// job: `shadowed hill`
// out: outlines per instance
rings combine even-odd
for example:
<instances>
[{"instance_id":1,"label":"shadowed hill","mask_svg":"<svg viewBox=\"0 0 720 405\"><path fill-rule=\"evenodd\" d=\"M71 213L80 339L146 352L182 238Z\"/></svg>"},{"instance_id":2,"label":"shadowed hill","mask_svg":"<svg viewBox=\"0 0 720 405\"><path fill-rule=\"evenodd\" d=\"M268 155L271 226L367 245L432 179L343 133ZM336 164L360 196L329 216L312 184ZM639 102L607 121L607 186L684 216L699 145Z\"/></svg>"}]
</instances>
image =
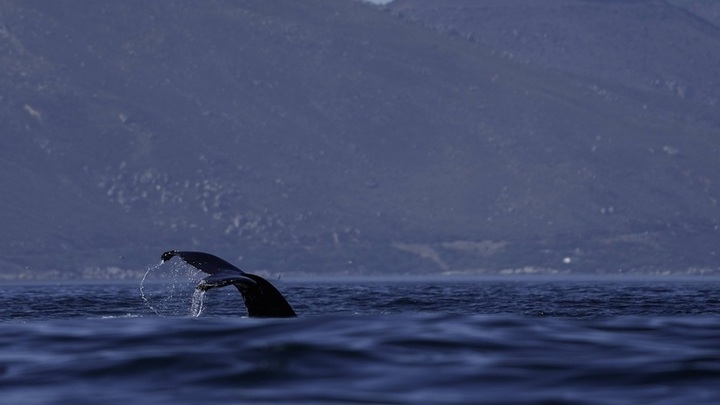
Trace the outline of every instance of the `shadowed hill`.
<instances>
[{"instance_id":1,"label":"shadowed hill","mask_svg":"<svg viewBox=\"0 0 720 405\"><path fill-rule=\"evenodd\" d=\"M488 46L503 57L541 68L553 69L584 78L594 83L597 89L610 96L619 90L615 86L640 92L644 108L694 123L702 122L716 129L720 126L717 109L719 103L720 83L715 72L720 60L720 27L717 16L719 3L700 0L645 0L623 1L593 0L555 0L543 2L528 0L490 0L481 2L469 0L395 0L390 8L405 20L416 21L449 35L461 37Z\"/></svg>"},{"instance_id":2,"label":"shadowed hill","mask_svg":"<svg viewBox=\"0 0 720 405\"><path fill-rule=\"evenodd\" d=\"M3 1L0 5L0 115L4 125L0 157L2 189L0 242L6 247L5 269L58 270L71 274L109 266L139 270L169 248L209 250L247 268L274 271L336 273L426 272L554 266L579 271L614 271L622 267L683 268L718 264L709 238L717 236L717 130L656 109L642 108L655 95L611 81L603 88L579 75L571 77L509 59L490 48L400 19L382 9L353 1L267 2L263 1L155 2Z\"/></svg>"}]
</instances>

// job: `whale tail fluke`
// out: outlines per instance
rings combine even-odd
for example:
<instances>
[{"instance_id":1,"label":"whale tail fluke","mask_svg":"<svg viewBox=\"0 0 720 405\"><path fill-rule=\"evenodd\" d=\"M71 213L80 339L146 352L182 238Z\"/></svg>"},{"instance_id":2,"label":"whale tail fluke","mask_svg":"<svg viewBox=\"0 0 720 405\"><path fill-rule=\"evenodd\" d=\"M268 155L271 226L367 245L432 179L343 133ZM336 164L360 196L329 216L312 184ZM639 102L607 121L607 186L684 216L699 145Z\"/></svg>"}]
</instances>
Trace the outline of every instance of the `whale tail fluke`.
<instances>
[{"instance_id":1,"label":"whale tail fluke","mask_svg":"<svg viewBox=\"0 0 720 405\"><path fill-rule=\"evenodd\" d=\"M162 262L168 261L174 257L179 257L180 259L201 271L211 275L221 272L227 271L232 272L239 272L240 274L244 274L244 272L230 263L214 255L202 252L192 251L177 251L173 250L164 252L161 257Z\"/></svg>"},{"instance_id":2,"label":"whale tail fluke","mask_svg":"<svg viewBox=\"0 0 720 405\"><path fill-rule=\"evenodd\" d=\"M230 285L234 285L240 292L247 308L249 317L293 317L297 315L282 294L268 281L257 275L246 273L228 262L216 256L204 252L186 251L173 251L164 252L161 257L163 262L170 260L174 257L178 258L201 271L210 275L202 280L196 288L203 291Z\"/></svg>"}]
</instances>

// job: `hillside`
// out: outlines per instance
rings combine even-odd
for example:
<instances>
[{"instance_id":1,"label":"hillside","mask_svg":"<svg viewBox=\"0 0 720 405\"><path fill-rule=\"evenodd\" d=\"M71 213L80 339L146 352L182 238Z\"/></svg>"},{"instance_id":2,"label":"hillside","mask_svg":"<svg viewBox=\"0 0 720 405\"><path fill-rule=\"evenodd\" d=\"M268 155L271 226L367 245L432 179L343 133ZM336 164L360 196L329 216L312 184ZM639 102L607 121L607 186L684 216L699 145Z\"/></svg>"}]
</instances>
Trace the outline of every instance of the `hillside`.
<instances>
[{"instance_id":1,"label":"hillside","mask_svg":"<svg viewBox=\"0 0 720 405\"><path fill-rule=\"evenodd\" d=\"M30 1L0 1L0 118L4 124L0 147L1 220L0 243L7 248L0 264L4 277L94 277L134 275L159 259L159 253L172 248L211 251L250 269L291 274L365 274L500 271L504 269L545 268L576 272L661 271L719 267L715 243L718 231L718 126L710 103L699 89L691 104L677 104L678 97L644 85L629 85L613 75L599 79L592 74L571 74L508 57L495 46L448 34L386 9L354 1L320 0L303 2L207 1L122 2Z\"/></svg>"},{"instance_id":2,"label":"hillside","mask_svg":"<svg viewBox=\"0 0 720 405\"><path fill-rule=\"evenodd\" d=\"M720 83L715 72L720 60L720 24L718 3L699 0L675 0L671 2L660 0L607 1L556 0L547 2L528 0L456 0L452 1L430 0L395 0L390 8L404 20L419 22L447 35L460 37L485 45L504 57L539 68L553 69L570 75L583 77L609 96L620 89L635 91L646 109L663 111L665 115L694 124L703 123L715 129L720 128L720 115L716 114L719 103Z\"/></svg>"}]
</instances>

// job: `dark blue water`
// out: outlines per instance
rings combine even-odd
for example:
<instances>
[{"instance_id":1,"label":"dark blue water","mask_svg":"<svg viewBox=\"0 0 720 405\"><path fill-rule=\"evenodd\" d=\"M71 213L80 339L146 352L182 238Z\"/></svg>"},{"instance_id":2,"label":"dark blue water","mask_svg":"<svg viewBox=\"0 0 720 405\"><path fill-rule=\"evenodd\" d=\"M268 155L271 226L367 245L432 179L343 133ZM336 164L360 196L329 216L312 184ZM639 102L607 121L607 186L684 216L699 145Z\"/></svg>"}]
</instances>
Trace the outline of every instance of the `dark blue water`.
<instances>
[{"instance_id":1,"label":"dark blue water","mask_svg":"<svg viewBox=\"0 0 720 405\"><path fill-rule=\"evenodd\" d=\"M495 279L453 280L417 280L281 281L276 283L300 315L297 319L248 319L238 292L231 288L213 290L193 300L192 279L186 283L147 280L141 293L138 283L113 285L0 285L0 404L84 404L313 403L452 404L460 403L677 404L720 404L720 279L611 280Z\"/></svg>"}]
</instances>

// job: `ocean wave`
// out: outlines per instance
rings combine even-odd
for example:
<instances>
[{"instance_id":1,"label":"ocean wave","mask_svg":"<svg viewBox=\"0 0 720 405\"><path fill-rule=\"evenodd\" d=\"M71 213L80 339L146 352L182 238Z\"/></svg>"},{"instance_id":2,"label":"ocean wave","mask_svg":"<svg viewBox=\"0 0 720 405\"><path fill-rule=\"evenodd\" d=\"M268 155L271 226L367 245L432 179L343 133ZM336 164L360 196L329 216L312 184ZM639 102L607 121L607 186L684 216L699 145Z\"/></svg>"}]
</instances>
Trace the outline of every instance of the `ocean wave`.
<instances>
[{"instance_id":1,"label":"ocean wave","mask_svg":"<svg viewBox=\"0 0 720 405\"><path fill-rule=\"evenodd\" d=\"M21 285L0 287L0 388L4 403L43 404L125 404L129 402L177 405L218 401L233 403L388 403L392 404L527 403L720 403L720 349L716 342L720 332L720 302L716 297L717 283L485 282L414 282L282 283L279 287L300 315L294 319L247 319L241 296L232 288L194 295L194 281L183 277L180 283L148 283L141 292L137 285Z\"/></svg>"},{"instance_id":2,"label":"ocean wave","mask_svg":"<svg viewBox=\"0 0 720 405\"><path fill-rule=\"evenodd\" d=\"M720 399L720 352L716 340L720 332L720 321L713 317L661 318L632 317L598 320L433 314L404 315L315 316L286 320L235 318L148 317L103 319L77 319L3 324L0 344L4 349L0 359L0 385L8 403L46 403L50 396L74 403L104 402L117 403L129 399L165 403L192 403L216 400L261 402L286 401L313 403L359 402L378 403L525 403L532 402L613 403L674 403L679 400L700 403Z\"/></svg>"}]
</instances>

